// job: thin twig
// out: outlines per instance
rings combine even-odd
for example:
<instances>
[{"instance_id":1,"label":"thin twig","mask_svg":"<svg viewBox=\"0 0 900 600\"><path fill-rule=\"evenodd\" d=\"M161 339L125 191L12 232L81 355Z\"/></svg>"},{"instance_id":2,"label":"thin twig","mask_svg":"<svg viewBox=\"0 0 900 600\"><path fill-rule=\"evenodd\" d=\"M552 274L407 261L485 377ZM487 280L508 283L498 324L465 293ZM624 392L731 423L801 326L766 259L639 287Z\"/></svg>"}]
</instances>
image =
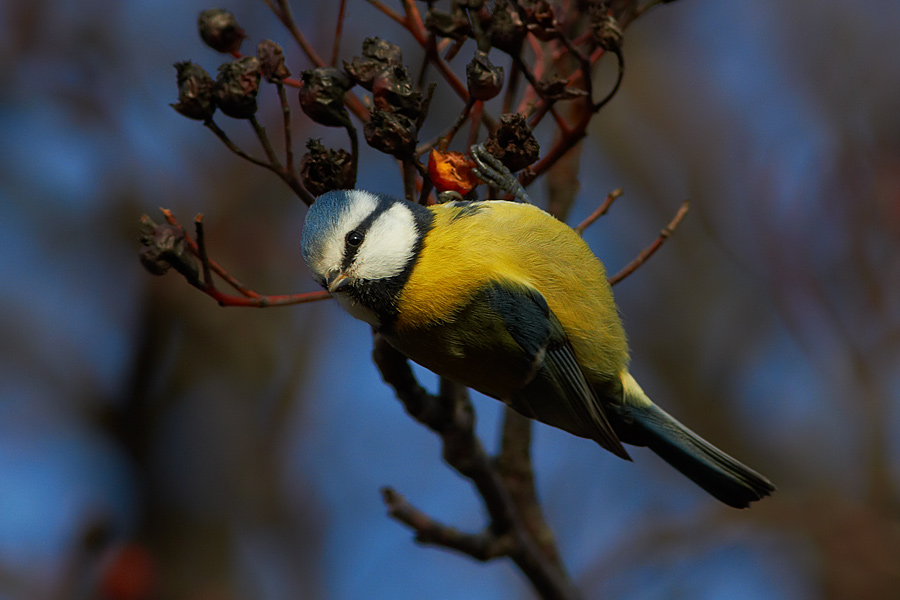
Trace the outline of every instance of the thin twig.
<instances>
[{"instance_id":1,"label":"thin twig","mask_svg":"<svg viewBox=\"0 0 900 600\"><path fill-rule=\"evenodd\" d=\"M249 155L236 146L222 129L211 119L202 123L210 130L225 144L227 148L240 157L252 163L278 173L278 171L272 164L256 158Z\"/></svg>"},{"instance_id":2,"label":"thin twig","mask_svg":"<svg viewBox=\"0 0 900 600\"><path fill-rule=\"evenodd\" d=\"M520 177L520 182L526 187L556 163L559 159L582 139L587 136L587 127L593 114L587 110L578 123L570 128L569 131L559 136L559 140L557 142L543 158L533 165L527 172L523 172Z\"/></svg>"},{"instance_id":3,"label":"thin twig","mask_svg":"<svg viewBox=\"0 0 900 600\"><path fill-rule=\"evenodd\" d=\"M470 148L477 142L478 134L481 123L481 115L484 109L484 101L477 101L472 110L472 117L470 120L470 131L466 146Z\"/></svg>"},{"instance_id":4,"label":"thin twig","mask_svg":"<svg viewBox=\"0 0 900 600\"><path fill-rule=\"evenodd\" d=\"M573 229L580 235L599 218L607 213L613 202L623 194L623 188L617 188L609 193L601 205L586 218L577 226Z\"/></svg>"},{"instance_id":5,"label":"thin twig","mask_svg":"<svg viewBox=\"0 0 900 600\"><path fill-rule=\"evenodd\" d=\"M415 165L418 161L413 157L410 157L401 159L401 166L403 178L404 192L405 199L412 203L416 202L416 176L417 170Z\"/></svg>"},{"instance_id":6,"label":"thin twig","mask_svg":"<svg viewBox=\"0 0 900 600\"><path fill-rule=\"evenodd\" d=\"M505 114L511 112L513 101L514 101L519 84L520 78L520 70L517 61L513 60L512 59L511 64L509 77L507 83L507 87L504 96L502 106L502 112Z\"/></svg>"},{"instance_id":7,"label":"thin twig","mask_svg":"<svg viewBox=\"0 0 900 600\"><path fill-rule=\"evenodd\" d=\"M191 252L200 259L203 266L204 281L188 281L195 287L214 299L222 306L231 307L252 307L263 308L273 306L284 306L312 302L327 299L331 297L327 291L317 291L305 293L285 295L263 295L247 288L231 275L215 261L207 257L202 222L202 215L198 215L195 224L197 231L198 241L193 240L185 231L185 239ZM214 286L210 271L221 277L225 282L239 292L243 296L236 296L223 293ZM183 229L169 209L160 208L168 224Z\"/></svg>"},{"instance_id":8,"label":"thin twig","mask_svg":"<svg viewBox=\"0 0 900 600\"><path fill-rule=\"evenodd\" d=\"M315 66L320 67L325 66L325 62L316 52L297 25L293 17L288 0L274 0L278 8L272 5L272 0L264 0L269 7L276 15L282 23L289 31L304 53L307 57Z\"/></svg>"},{"instance_id":9,"label":"thin twig","mask_svg":"<svg viewBox=\"0 0 900 600\"><path fill-rule=\"evenodd\" d=\"M222 129L217 126L214 121L211 119L204 122L204 126L211 130L233 153L256 165L266 168L280 177L304 203L310 206L315 199L299 181L293 171L287 172L277 160L267 138L260 138L268 155L271 151L274 163L264 161L251 156L236 146ZM265 132L255 119L251 120L258 135Z\"/></svg>"},{"instance_id":10,"label":"thin twig","mask_svg":"<svg viewBox=\"0 0 900 600\"><path fill-rule=\"evenodd\" d=\"M687 199L681 206L673 218L666 227L662 229L659 235L652 244L640 252L638 256L630 263L620 271L613 276L609 278L609 284L615 285L634 272L650 258L663 244L672 234L689 210L689 202Z\"/></svg>"},{"instance_id":11,"label":"thin twig","mask_svg":"<svg viewBox=\"0 0 900 600\"><path fill-rule=\"evenodd\" d=\"M311 63L316 67L322 67L326 65L323 59L316 53L295 22L287 0L263 0L269 8L289 31ZM358 97L351 92L345 95L345 104L349 110L363 122L367 121L369 112ZM302 83L293 79L286 79L284 84L296 87L301 87Z\"/></svg>"},{"instance_id":12,"label":"thin twig","mask_svg":"<svg viewBox=\"0 0 900 600\"><path fill-rule=\"evenodd\" d=\"M292 143L291 122L291 113L283 83L279 80L276 85L282 110L284 133L285 155L286 161L285 170L292 175L294 171L294 160Z\"/></svg>"},{"instance_id":13,"label":"thin twig","mask_svg":"<svg viewBox=\"0 0 900 600\"><path fill-rule=\"evenodd\" d=\"M214 283L212 277L211 270L205 243L205 238L203 224L203 216L201 212L195 218L196 246L198 251L197 253L202 265L203 279L204 285L208 288L214 288Z\"/></svg>"},{"instance_id":14,"label":"thin twig","mask_svg":"<svg viewBox=\"0 0 900 600\"><path fill-rule=\"evenodd\" d=\"M283 169L281 163L270 142L265 129L259 122L254 115L249 118L249 121L269 160L273 167L281 174L283 174Z\"/></svg>"},{"instance_id":15,"label":"thin twig","mask_svg":"<svg viewBox=\"0 0 900 600\"><path fill-rule=\"evenodd\" d=\"M325 290L297 294L283 295L260 295L249 298L226 294L214 288L201 290L218 302L221 307L241 307L264 308L279 306L287 306L313 302L329 299L331 295Z\"/></svg>"},{"instance_id":16,"label":"thin twig","mask_svg":"<svg viewBox=\"0 0 900 600\"><path fill-rule=\"evenodd\" d=\"M400 25L406 28L407 24L406 18L404 16L390 8L378 0L365 0L371 5L381 12L386 16Z\"/></svg>"},{"instance_id":17,"label":"thin twig","mask_svg":"<svg viewBox=\"0 0 900 600\"><path fill-rule=\"evenodd\" d=\"M615 84L605 97L593 105L593 111L597 112L615 96L621 85L623 80L625 67L624 60L624 56L620 49L611 50L615 55L617 59L617 76Z\"/></svg>"},{"instance_id":18,"label":"thin twig","mask_svg":"<svg viewBox=\"0 0 900 600\"><path fill-rule=\"evenodd\" d=\"M288 169L282 166L270 142L265 129L253 115L249 120L267 156L271 162L272 170L287 184L304 203L311 205L315 199L312 195L301 183L294 172L292 168Z\"/></svg>"},{"instance_id":19,"label":"thin twig","mask_svg":"<svg viewBox=\"0 0 900 600\"><path fill-rule=\"evenodd\" d=\"M448 149L451 142L459 130L469 117L471 109L475 103L474 98L469 98L453 125L447 133L439 139L437 149L442 152L446 152Z\"/></svg>"},{"instance_id":20,"label":"thin twig","mask_svg":"<svg viewBox=\"0 0 900 600\"><path fill-rule=\"evenodd\" d=\"M407 19L411 28L411 31L414 30L414 34L421 37L427 35L427 32L419 10L414 0L402 0Z\"/></svg>"},{"instance_id":21,"label":"thin twig","mask_svg":"<svg viewBox=\"0 0 900 600\"><path fill-rule=\"evenodd\" d=\"M350 142L351 146L352 178L355 186L357 178L359 159L359 142L357 129L348 121L345 126Z\"/></svg>"},{"instance_id":22,"label":"thin twig","mask_svg":"<svg viewBox=\"0 0 900 600\"><path fill-rule=\"evenodd\" d=\"M331 59L329 63L332 66L336 66L340 51L340 43L341 45L343 27L345 16L346 0L340 0L338 16L335 34L335 38L333 43Z\"/></svg>"},{"instance_id":23,"label":"thin twig","mask_svg":"<svg viewBox=\"0 0 900 600\"><path fill-rule=\"evenodd\" d=\"M261 295L245 287L242 283L232 276L214 260L209 259L208 263L211 269L232 287L244 296L248 298L255 298ZM181 226L169 209L160 208L167 222L171 225L181 228ZM195 256L199 256L199 248L194 240L185 232L185 239L192 252Z\"/></svg>"}]
</instances>

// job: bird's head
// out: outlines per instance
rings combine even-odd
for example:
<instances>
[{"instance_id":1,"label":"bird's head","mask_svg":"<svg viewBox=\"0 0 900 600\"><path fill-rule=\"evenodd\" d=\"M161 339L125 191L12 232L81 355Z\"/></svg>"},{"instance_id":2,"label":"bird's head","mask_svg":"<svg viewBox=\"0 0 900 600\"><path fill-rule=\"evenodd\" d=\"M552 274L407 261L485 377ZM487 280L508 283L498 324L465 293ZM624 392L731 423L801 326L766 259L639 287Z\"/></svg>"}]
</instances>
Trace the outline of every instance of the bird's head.
<instances>
[{"instance_id":1,"label":"bird's head","mask_svg":"<svg viewBox=\"0 0 900 600\"><path fill-rule=\"evenodd\" d=\"M396 298L409 275L421 245L421 241L431 224L431 213L423 207L395 198L359 190L338 190L321 195L308 210L303 230L301 246L303 258L316 280L336 298L346 310L356 317L377 326L393 313Z\"/></svg>"}]
</instances>

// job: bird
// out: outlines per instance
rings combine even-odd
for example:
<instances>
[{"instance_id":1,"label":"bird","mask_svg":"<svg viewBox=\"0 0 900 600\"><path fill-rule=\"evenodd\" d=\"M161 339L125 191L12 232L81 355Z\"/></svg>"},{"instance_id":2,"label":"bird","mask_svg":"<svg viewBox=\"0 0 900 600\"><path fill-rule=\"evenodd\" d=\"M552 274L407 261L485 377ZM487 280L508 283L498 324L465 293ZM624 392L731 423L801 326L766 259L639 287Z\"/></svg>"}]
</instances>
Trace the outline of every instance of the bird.
<instances>
[{"instance_id":1,"label":"bird","mask_svg":"<svg viewBox=\"0 0 900 600\"><path fill-rule=\"evenodd\" d=\"M318 197L308 210L301 235L301 254L315 280L351 315L369 324L403 355L431 371L498 400L527 417L593 441L624 460L632 460L624 444L647 447L718 500L739 509L774 492L776 487L765 477L710 444L651 401L629 371L629 352L625 332L603 265L576 231L535 205L502 200L452 201L426 206L384 194L355 189L330 191Z\"/></svg>"}]
</instances>

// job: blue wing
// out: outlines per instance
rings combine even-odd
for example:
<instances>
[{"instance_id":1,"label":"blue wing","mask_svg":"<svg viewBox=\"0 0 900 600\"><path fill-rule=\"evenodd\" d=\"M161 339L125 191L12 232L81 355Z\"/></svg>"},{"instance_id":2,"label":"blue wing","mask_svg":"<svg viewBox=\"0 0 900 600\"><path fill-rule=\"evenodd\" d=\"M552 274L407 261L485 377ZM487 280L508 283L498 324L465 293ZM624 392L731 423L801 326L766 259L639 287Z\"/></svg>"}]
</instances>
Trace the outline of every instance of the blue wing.
<instances>
[{"instance_id":1,"label":"blue wing","mask_svg":"<svg viewBox=\"0 0 900 600\"><path fill-rule=\"evenodd\" d=\"M583 373L564 329L539 292L532 288L522 287L515 289L493 285L487 291L487 299L492 311L501 318L509 334L530 360L531 366L521 389L509 399L511 406L522 414L579 436L595 440L601 446L626 460L630 458L610 423L602 404Z\"/></svg>"}]
</instances>

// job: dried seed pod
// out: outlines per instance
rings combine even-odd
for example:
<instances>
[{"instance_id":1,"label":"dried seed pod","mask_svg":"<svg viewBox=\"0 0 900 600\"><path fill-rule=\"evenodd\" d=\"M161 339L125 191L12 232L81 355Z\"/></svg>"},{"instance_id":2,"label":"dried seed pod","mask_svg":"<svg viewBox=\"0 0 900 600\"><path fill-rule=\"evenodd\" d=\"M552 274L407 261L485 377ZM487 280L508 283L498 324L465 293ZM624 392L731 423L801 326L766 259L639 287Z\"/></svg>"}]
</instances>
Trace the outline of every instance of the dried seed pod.
<instances>
[{"instance_id":1,"label":"dried seed pod","mask_svg":"<svg viewBox=\"0 0 900 600\"><path fill-rule=\"evenodd\" d=\"M290 71L285 65L285 60L281 46L270 40L263 40L258 44L257 51L257 56L259 60L261 73L269 83L279 82L290 76Z\"/></svg>"},{"instance_id":2,"label":"dried seed pod","mask_svg":"<svg viewBox=\"0 0 900 600\"><path fill-rule=\"evenodd\" d=\"M355 171L350 153L342 149L326 149L318 139L310 139L307 143L308 152L304 154L300 162L300 176L301 182L307 190L315 196L321 195L329 191L339 189L352 189L355 185Z\"/></svg>"},{"instance_id":3,"label":"dried seed pod","mask_svg":"<svg viewBox=\"0 0 900 600\"><path fill-rule=\"evenodd\" d=\"M539 39L546 42L556 38L557 34L556 28L557 26L555 16L549 3L545 0L536 0L533 5L525 7L526 23L527 30L533 34Z\"/></svg>"},{"instance_id":4,"label":"dried seed pod","mask_svg":"<svg viewBox=\"0 0 900 600\"><path fill-rule=\"evenodd\" d=\"M569 100L574 98L586 96L587 92L582 89L567 86L567 80L555 75L547 79L538 82L538 91L542 98L553 101L564 100Z\"/></svg>"},{"instance_id":5,"label":"dried seed pod","mask_svg":"<svg viewBox=\"0 0 900 600\"><path fill-rule=\"evenodd\" d=\"M178 96L178 102L170 105L179 113L189 118L199 120L209 120L213 115L216 108L213 96L214 81L204 68L189 61L175 63L177 74Z\"/></svg>"},{"instance_id":6,"label":"dried seed pod","mask_svg":"<svg viewBox=\"0 0 900 600\"><path fill-rule=\"evenodd\" d=\"M374 108L364 128L365 139L370 146L382 152L401 158L407 157L414 151L417 140L417 130L414 121L402 114L385 111Z\"/></svg>"},{"instance_id":7,"label":"dried seed pod","mask_svg":"<svg viewBox=\"0 0 900 600\"><path fill-rule=\"evenodd\" d=\"M141 245L140 258L142 265L151 273L155 275L164 275L170 268L174 268L192 282L199 280L199 269L197 261L188 248L185 234L181 227L165 224L157 224L146 215L142 215L140 223L140 235L139 240Z\"/></svg>"},{"instance_id":8,"label":"dried seed pod","mask_svg":"<svg viewBox=\"0 0 900 600\"><path fill-rule=\"evenodd\" d=\"M364 40L362 56L354 57L351 62L343 61L344 69L355 82L368 91L372 91L373 82L378 75L391 66L402 66L402 53L399 47L388 41L375 37Z\"/></svg>"},{"instance_id":9,"label":"dried seed pod","mask_svg":"<svg viewBox=\"0 0 900 600\"><path fill-rule=\"evenodd\" d=\"M527 33L527 29L516 8L509 0L497 0L494 5L489 24L486 28L490 37L491 45L511 55L519 54L523 42Z\"/></svg>"},{"instance_id":10,"label":"dried seed pod","mask_svg":"<svg viewBox=\"0 0 900 600\"><path fill-rule=\"evenodd\" d=\"M238 24L233 14L223 9L213 8L199 12L197 24L200 36L207 45L217 51L224 53L231 53L239 50L242 40L247 37L244 31Z\"/></svg>"},{"instance_id":11,"label":"dried seed pod","mask_svg":"<svg viewBox=\"0 0 900 600\"><path fill-rule=\"evenodd\" d=\"M531 165L539 158L540 148L524 117L517 113L508 113L501 116L501 125L485 144L487 151L499 160L511 171L517 171Z\"/></svg>"},{"instance_id":12,"label":"dried seed pod","mask_svg":"<svg viewBox=\"0 0 900 600\"><path fill-rule=\"evenodd\" d=\"M378 60L393 65L402 65L402 51L399 46L375 36L375 37L366 38L363 42L362 49L362 57Z\"/></svg>"},{"instance_id":13,"label":"dried seed pod","mask_svg":"<svg viewBox=\"0 0 900 600\"><path fill-rule=\"evenodd\" d=\"M259 88L261 76L259 60L253 56L247 56L224 64L219 67L216 81L214 87L214 96L217 107L229 117L240 119L247 119L253 116L257 110L257 103L256 98Z\"/></svg>"},{"instance_id":14,"label":"dried seed pod","mask_svg":"<svg viewBox=\"0 0 900 600\"><path fill-rule=\"evenodd\" d=\"M375 76L372 86L373 101L376 107L382 110L403 114L413 120L417 120L421 109L422 97L420 93L414 89L406 68L402 66L391 66Z\"/></svg>"},{"instance_id":15,"label":"dried seed pod","mask_svg":"<svg viewBox=\"0 0 900 600\"><path fill-rule=\"evenodd\" d=\"M350 124L349 114L344 104L344 95L353 86L353 82L344 71L330 67L323 67L304 71L300 76L303 83L299 93L301 109L314 121L320 124L331 127L342 127Z\"/></svg>"},{"instance_id":16,"label":"dried seed pod","mask_svg":"<svg viewBox=\"0 0 900 600\"><path fill-rule=\"evenodd\" d=\"M424 23L428 31L439 37L452 39L458 41L473 36L472 26L466 13L458 3L454 2L451 5L451 12L447 13L437 10L432 7L428 9Z\"/></svg>"},{"instance_id":17,"label":"dried seed pod","mask_svg":"<svg viewBox=\"0 0 900 600\"><path fill-rule=\"evenodd\" d=\"M503 89L503 67L492 65L486 52L477 50L471 62L466 66L467 84L469 95L476 100L489 100L497 95Z\"/></svg>"},{"instance_id":18,"label":"dried seed pod","mask_svg":"<svg viewBox=\"0 0 900 600\"><path fill-rule=\"evenodd\" d=\"M597 7L593 7L590 11L591 27L594 40L600 48L610 51L615 51L620 50L623 42L623 33L616 18L610 14L604 3Z\"/></svg>"}]
</instances>

